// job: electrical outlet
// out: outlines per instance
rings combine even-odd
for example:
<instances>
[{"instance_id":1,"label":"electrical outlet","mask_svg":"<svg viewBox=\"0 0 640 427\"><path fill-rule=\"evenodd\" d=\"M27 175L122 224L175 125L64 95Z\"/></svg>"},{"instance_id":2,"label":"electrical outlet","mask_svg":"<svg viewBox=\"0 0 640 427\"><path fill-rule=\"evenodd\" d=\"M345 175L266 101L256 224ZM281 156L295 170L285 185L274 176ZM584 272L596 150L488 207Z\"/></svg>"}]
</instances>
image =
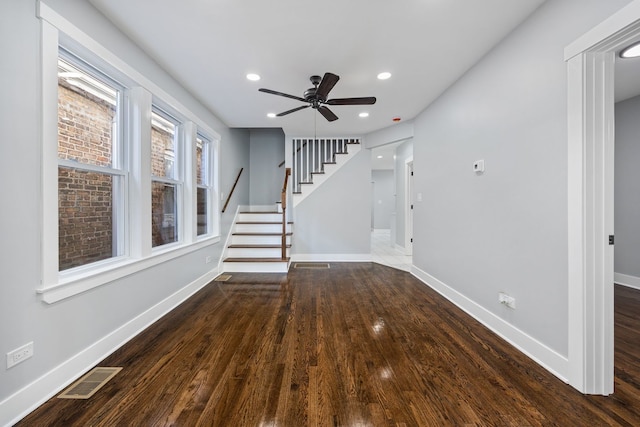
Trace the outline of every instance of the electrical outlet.
<instances>
[{"instance_id":1,"label":"electrical outlet","mask_svg":"<svg viewBox=\"0 0 640 427\"><path fill-rule=\"evenodd\" d=\"M7 369L8 369L32 357L34 353L34 349L33 342L27 344L6 354L7 362Z\"/></svg>"},{"instance_id":2,"label":"electrical outlet","mask_svg":"<svg viewBox=\"0 0 640 427\"><path fill-rule=\"evenodd\" d=\"M516 309L516 305L515 298L508 295L500 291L498 301L502 304L512 309Z\"/></svg>"},{"instance_id":3,"label":"electrical outlet","mask_svg":"<svg viewBox=\"0 0 640 427\"><path fill-rule=\"evenodd\" d=\"M212 256L206 256L205 260L206 264L208 264L212 262Z\"/></svg>"}]
</instances>

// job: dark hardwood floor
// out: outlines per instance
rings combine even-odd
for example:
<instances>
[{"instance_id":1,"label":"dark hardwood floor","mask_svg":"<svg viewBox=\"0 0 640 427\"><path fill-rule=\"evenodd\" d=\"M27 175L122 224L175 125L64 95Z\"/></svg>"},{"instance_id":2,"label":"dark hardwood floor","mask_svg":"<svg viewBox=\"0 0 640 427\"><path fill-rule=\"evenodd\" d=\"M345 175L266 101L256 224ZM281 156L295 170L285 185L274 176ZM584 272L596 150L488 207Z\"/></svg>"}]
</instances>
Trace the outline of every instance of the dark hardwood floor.
<instances>
[{"instance_id":1,"label":"dark hardwood floor","mask_svg":"<svg viewBox=\"0 0 640 427\"><path fill-rule=\"evenodd\" d=\"M611 397L584 396L545 371L408 273L372 263L331 264L331 269L292 269L288 276L273 274L260 275L234 274L229 282L213 282L102 362L100 366L123 366L123 370L90 400L51 399L17 425L28 426L390 426L640 426L640 292L616 286L616 391Z\"/></svg>"}]
</instances>

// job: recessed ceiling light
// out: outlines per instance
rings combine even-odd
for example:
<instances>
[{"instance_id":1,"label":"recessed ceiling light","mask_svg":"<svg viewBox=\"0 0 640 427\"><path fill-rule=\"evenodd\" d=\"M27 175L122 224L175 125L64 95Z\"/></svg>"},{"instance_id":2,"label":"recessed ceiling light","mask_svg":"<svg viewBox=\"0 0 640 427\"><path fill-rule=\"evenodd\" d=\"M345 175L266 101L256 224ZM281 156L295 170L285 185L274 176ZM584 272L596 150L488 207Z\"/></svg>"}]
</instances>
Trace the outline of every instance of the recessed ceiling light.
<instances>
[{"instance_id":1,"label":"recessed ceiling light","mask_svg":"<svg viewBox=\"0 0 640 427\"><path fill-rule=\"evenodd\" d=\"M250 73L246 75L246 78L251 81L256 81L260 80L260 76L258 74L252 73Z\"/></svg>"},{"instance_id":2,"label":"recessed ceiling light","mask_svg":"<svg viewBox=\"0 0 640 427\"><path fill-rule=\"evenodd\" d=\"M633 58L640 57L640 42L637 42L633 44L624 49L620 52L620 57L623 58Z\"/></svg>"},{"instance_id":3,"label":"recessed ceiling light","mask_svg":"<svg viewBox=\"0 0 640 427\"><path fill-rule=\"evenodd\" d=\"M271 118L275 118L276 116L276 114L274 113L269 113L268 112L267 117Z\"/></svg>"},{"instance_id":4,"label":"recessed ceiling light","mask_svg":"<svg viewBox=\"0 0 640 427\"><path fill-rule=\"evenodd\" d=\"M360 114L359 112L359 117L364 118L369 116L369 113L367 112L361 112Z\"/></svg>"},{"instance_id":5,"label":"recessed ceiling light","mask_svg":"<svg viewBox=\"0 0 640 427\"><path fill-rule=\"evenodd\" d=\"M389 79L391 77L391 73L389 72L382 72L377 75L377 77L378 79L383 80Z\"/></svg>"},{"instance_id":6,"label":"recessed ceiling light","mask_svg":"<svg viewBox=\"0 0 640 427\"><path fill-rule=\"evenodd\" d=\"M382 159L384 157L382 155L378 155L377 157L378 159Z\"/></svg>"}]
</instances>

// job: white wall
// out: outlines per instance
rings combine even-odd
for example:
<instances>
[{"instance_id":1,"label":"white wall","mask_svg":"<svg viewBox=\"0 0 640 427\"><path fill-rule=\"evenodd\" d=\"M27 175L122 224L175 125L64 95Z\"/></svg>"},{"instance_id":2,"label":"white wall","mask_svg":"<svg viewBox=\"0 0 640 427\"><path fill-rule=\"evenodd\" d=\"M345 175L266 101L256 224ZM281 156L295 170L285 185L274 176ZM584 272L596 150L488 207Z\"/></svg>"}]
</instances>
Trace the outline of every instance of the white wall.
<instances>
[{"instance_id":1,"label":"white wall","mask_svg":"<svg viewBox=\"0 0 640 427\"><path fill-rule=\"evenodd\" d=\"M0 425L8 424L68 380L70 375L79 374L92 362L104 356L105 349L121 338L122 330L146 317L155 306L209 272L216 264L204 264L205 256L219 257L223 243L210 246L51 305L43 303L36 293L41 277L41 175L39 67L39 21L36 17L36 1L4 0L0 4L0 49L5 57L0 63L0 75L5 83L0 101L0 125L2 129L2 154L0 158L0 198L3 204L0 225L2 255L0 259L0 352L2 363L0 367ZM182 88L153 61L113 27L84 0L52 0L47 3L84 31L161 87L221 135L221 189L228 193L239 167L249 168L248 132L231 131ZM30 341L34 342L34 357L8 370L4 367L4 354ZM222 236L226 235L236 206L248 203L248 180L238 187L226 214L222 218Z\"/></svg>"},{"instance_id":2,"label":"white wall","mask_svg":"<svg viewBox=\"0 0 640 427\"><path fill-rule=\"evenodd\" d=\"M615 109L615 248L615 272L619 275L631 276L636 279L632 284L640 281L640 96L616 104Z\"/></svg>"},{"instance_id":3,"label":"white wall","mask_svg":"<svg viewBox=\"0 0 640 427\"><path fill-rule=\"evenodd\" d=\"M394 170L371 170L371 180L373 183L373 229L391 229L391 215L395 210L395 191Z\"/></svg>"},{"instance_id":4,"label":"white wall","mask_svg":"<svg viewBox=\"0 0 640 427\"><path fill-rule=\"evenodd\" d=\"M365 255L370 258L371 182L371 160L369 150L361 150L325 182L295 207L294 216L292 258L297 259L329 260L336 254L349 255L338 259L362 259Z\"/></svg>"},{"instance_id":5,"label":"white wall","mask_svg":"<svg viewBox=\"0 0 640 427\"><path fill-rule=\"evenodd\" d=\"M279 129L250 129L250 166L249 170L250 182L250 203L253 205L274 205L280 198L282 188L284 180L285 167L279 167L277 166L285 160L285 139L284 132Z\"/></svg>"},{"instance_id":6,"label":"white wall","mask_svg":"<svg viewBox=\"0 0 640 427\"><path fill-rule=\"evenodd\" d=\"M533 351L553 353L558 361L566 359L568 348L567 219L567 71L563 56L564 47L630 1L626 0L549 0L435 102L414 120L414 191L423 193L423 202L415 202L413 262L416 267L445 285L464 300L519 335ZM517 310L511 310L500 305L496 299L501 290L516 298ZM487 172L477 176L472 170L473 161L485 159ZM566 370L566 366L559 363L556 371Z\"/></svg>"}]
</instances>

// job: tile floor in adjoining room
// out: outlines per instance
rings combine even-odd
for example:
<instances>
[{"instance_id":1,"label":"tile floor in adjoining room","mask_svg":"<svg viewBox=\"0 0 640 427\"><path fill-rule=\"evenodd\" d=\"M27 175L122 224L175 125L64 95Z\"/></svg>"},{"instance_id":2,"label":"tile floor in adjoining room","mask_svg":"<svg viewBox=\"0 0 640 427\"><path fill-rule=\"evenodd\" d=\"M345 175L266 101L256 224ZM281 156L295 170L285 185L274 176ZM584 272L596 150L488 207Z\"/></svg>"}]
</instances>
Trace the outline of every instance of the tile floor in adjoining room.
<instances>
[{"instance_id":1,"label":"tile floor in adjoining room","mask_svg":"<svg viewBox=\"0 0 640 427\"><path fill-rule=\"evenodd\" d=\"M412 256L405 255L403 251L396 248L391 242L390 229L373 229L371 236L371 249L372 261L380 264L407 271L411 271L412 260Z\"/></svg>"}]
</instances>

